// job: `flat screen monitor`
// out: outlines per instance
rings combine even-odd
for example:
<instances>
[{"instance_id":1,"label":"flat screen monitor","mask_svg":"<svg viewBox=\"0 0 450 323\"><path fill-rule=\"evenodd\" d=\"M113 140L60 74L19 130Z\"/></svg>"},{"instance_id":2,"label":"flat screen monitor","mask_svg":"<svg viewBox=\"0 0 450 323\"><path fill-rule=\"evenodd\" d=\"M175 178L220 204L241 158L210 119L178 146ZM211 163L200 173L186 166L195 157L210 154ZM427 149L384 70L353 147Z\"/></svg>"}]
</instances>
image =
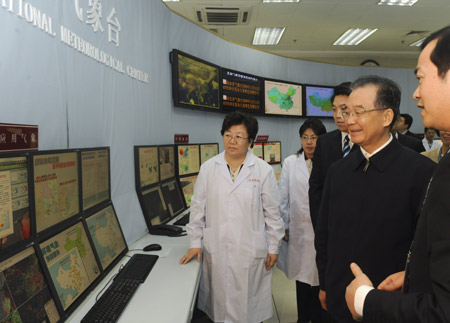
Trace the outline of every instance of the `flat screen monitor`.
<instances>
[{"instance_id":1,"label":"flat screen monitor","mask_svg":"<svg viewBox=\"0 0 450 323\"><path fill-rule=\"evenodd\" d=\"M199 145L177 145L178 167L178 176L186 175L195 174L199 172L200 166L200 158Z\"/></svg>"},{"instance_id":2,"label":"flat screen monitor","mask_svg":"<svg viewBox=\"0 0 450 323\"><path fill-rule=\"evenodd\" d=\"M281 142L277 141L275 142L266 142L263 144L264 150L263 154L264 156L264 160L270 164L275 163L281 163Z\"/></svg>"},{"instance_id":3,"label":"flat screen monitor","mask_svg":"<svg viewBox=\"0 0 450 323\"><path fill-rule=\"evenodd\" d=\"M334 92L334 87L330 86L308 85L304 85L304 97L305 105L304 103L306 117L324 117L333 118L332 105L331 98Z\"/></svg>"},{"instance_id":4,"label":"flat screen monitor","mask_svg":"<svg viewBox=\"0 0 450 323\"><path fill-rule=\"evenodd\" d=\"M180 183L183 193L186 205L190 207L191 200L194 193L195 182L196 182L198 176L197 175L193 175L193 176L182 177L179 179Z\"/></svg>"},{"instance_id":5,"label":"flat screen monitor","mask_svg":"<svg viewBox=\"0 0 450 323\"><path fill-rule=\"evenodd\" d=\"M0 194L1 198L0 219L0 247L1 253L6 253L8 249L17 247L28 242L32 237L29 197L29 179L28 155L21 154L17 155L11 154L2 154L0 157Z\"/></svg>"},{"instance_id":6,"label":"flat screen monitor","mask_svg":"<svg viewBox=\"0 0 450 323\"><path fill-rule=\"evenodd\" d=\"M263 143L261 142L256 142L253 144L253 148L250 148L249 146L249 151L259 158L263 159Z\"/></svg>"},{"instance_id":7,"label":"flat screen monitor","mask_svg":"<svg viewBox=\"0 0 450 323\"><path fill-rule=\"evenodd\" d=\"M86 218L87 226L102 267L104 271L108 269L110 265L114 263L116 259L120 259L119 257L122 253L127 251L127 245L113 206L111 203L109 205Z\"/></svg>"},{"instance_id":8,"label":"flat screen monitor","mask_svg":"<svg viewBox=\"0 0 450 323\"><path fill-rule=\"evenodd\" d=\"M76 151L63 151L59 152L40 152L33 155L33 161L34 203L35 207L36 227L38 233L59 223L75 215L79 214L80 210L78 156Z\"/></svg>"},{"instance_id":9,"label":"flat screen monitor","mask_svg":"<svg viewBox=\"0 0 450 323\"><path fill-rule=\"evenodd\" d=\"M175 49L171 52L172 74L172 81L174 104L176 106L194 109L209 110L220 110L219 84L220 80L220 70L219 66L210 63L201 59Z\"/></svg>"},{"instance_id":10,"label":"flat screen monitor","mask_svg":"<svg viewBox=\"0 0 450 323\"><path fill-rule=\"evenodd\" d=\"M271 164L272 167L274 171L274 173L277 181L278 183L281 175L282 167L280 163L276 163L278 164Z\"/></svg>"},{"instance_id":11,"label":"flat screen monitor","mask_svg":"<svg viewBox=\"0 0 450 323\"><path fill-rule=\"evenodd\" d=\"M163 196L160 186L154 186L142 192L140 199L145 221L146 221L148 228L166 222L170 219L170 214Z\"/></svg>"},{"instance_id":12,"label":"flat screen monitor","mask_svg":"<svg viewBox=\"0 0 450 323\"><path fill-rule=\"evenodd\" d=\"M216 156L219 152L219 148L218 143L214 143L210 144L200 144L200 163L202 164L206 161L212 157Z\"/></svg>"},{"instance_id":13,"label":"flat screen monitor","mask_svg":"<svg viewBox=\"0 0 450 323\"><path fill-rule=\"evenodd\" d=\"M220 88L221 88L221 105L223 110L228 111L238 111L248 113L260 114L262 105L261 95L262 93L262 83L259 77L245 73L224 68L222 68Z\"/></svg>"},{"instance_id":14,"label":"flat screen monitor","mask_svg":"<svg viewBox=\"0 0 450 323\"><path fill-rule=\"evenodd\" d=\"M82 222L78 222L38 244L63 310L70 311L76 307L69 308L94 282L100 275L100 269L96 261L93 248L90 243L86 232Z\"/></svg>"},{"instance_id":15,"label":"flat screen monitor","mask_svg":"<svg viewBox=\"0 0 450 323\"><path fill-rule=\"evenodd\" d=\"M170 145L166 146L160 146L158 147L159 153L159 159L160 177L160 181L163 181L167 179L175 177L175 146L173 145Z\"/></svg>"},{"instance_id":16,"label":"flat screen monitor","mask_svg":"<svg viewBox=\"0 0 450 323\"><path fill-rule=\"evenodd\" d=\"M28 248L14 255L0 263L1 304L0 317L1 322L57 322L61 319L55 301L53 298L41 267L33 247Z\"/></svg>"},{"instance_id":17,"label":"flat screen monitor","mask_svg":"<svg viewBox=\"0 0 450 323\"><path fill-rule=\"evenodd\" d=\"M283 81L270 80L266 79L264 82L264 100L265 110L264 108L265 115L285 116L292 117L301 117L303 113L302 106L302 85Z\"/></svg>"},{"instance_id":18,"label":"flat screen monitor","mask_svg":"<svg viewBox=\"0 0 450 323\"><path fill-rule=\"evenodd\" d=\"M135 168L137 188L141 189L142 188L155 184L159 182L159 173L158 150L158 146L134 146L135 156Z\"/></svg>"},{"instance_id":19,"label":"flat screen monitor","mask_svg":"<svg viewBox=\"0 0 450 323\"><path fill-rule=\"evenodd\" d=\"M82 202L84 211L99 204L110 200L110 152L108 147L100 148L86 149L80 150L82 181Z\"/></svg>"},{"instance_id":20,"label":"flat screen monitor","mask_svg":"<svg viewBox=\"0 0 450 323\"><path fill-rule=\"evenodd\" d=\"M185 207L183 194L176 180L171 180L171 181L161 184L161 188L163 195L165 201L171 217L176 216L185 210Z\"/></svg>"}]
</instances>

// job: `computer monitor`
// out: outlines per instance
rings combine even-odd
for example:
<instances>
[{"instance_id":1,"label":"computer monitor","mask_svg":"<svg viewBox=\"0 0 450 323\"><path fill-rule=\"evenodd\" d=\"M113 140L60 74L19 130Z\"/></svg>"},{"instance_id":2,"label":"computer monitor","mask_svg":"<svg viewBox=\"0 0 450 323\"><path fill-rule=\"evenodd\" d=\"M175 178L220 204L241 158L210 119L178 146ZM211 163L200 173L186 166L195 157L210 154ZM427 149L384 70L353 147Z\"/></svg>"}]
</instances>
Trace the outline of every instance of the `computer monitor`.
<instances>
[{"instance_id":1,"label":"computer monitor","mask_svg":"<svg viewBox=\"0 0 450 323\"><path fill-rule=\"evenodd\" d=\"M263 143L261 142L256 142L253 144L253 148L250 148L249 146L249 151L259 158L263 159Z\"/></svg>"},{"instance_id":2,"label":"computer monitor","mask_svg":"<svg viewBox=\"0 0 450 323\"><path fill-rule=\"evenodd\" d=\"M178 167L178 176L194 174L198 173L200 168L200 158L199 145L177 145Z\"/></svg>"},{"instance_id":3,"label":"computer monitor","mask_svg":"<svg viewBox=\"0 0 450 323\"><path fill-rule=\"evenodd\" d=\"M80 152L81 166L82 200L83 210L85 211L102 203L110 200L110 152L108 147L101 148L82 149Z\"/></svg>"},{"instance_id":4,"label":"computer monitor","mask_svg":"<svg viewBox=\"0 0 450 323\"><path fill-rule=\"evenodd\" d=\"M179 179L185 200L186 206L190 207L191 200L194 193L194 187L198 176L197 175L193 175L193 176L182 177Z\"/></svg>"},{"instance_id":5,"label":"computer monitor","mask_svg":"<svg viewBox=\"0 0 450 323\"><path fill-rule=\"evenodd\" d=\"M203 144L200 144L200 163L202 164L206 161L212 157L216 156L219 152L219 148L218 143L212 143L208 144L207 143Z\"/></svg>"},{"instance_id":6,"label":"computer monitor","mask_svg":"<svg viewBox=\"0 0 450 323\"><path fill-rule=\"evenodd\" d=\"M136 185L136 189L141 189L147 186L155 184L159 182L159 173L158 150L158 146L134 146L135 166Z\"/></svg>"},{"instance_id":7,"label":"computer monitor","mask_svg":"<svg viewBox=\"0 0 450 323\"><path fill-rule=\"evenodd\" d=\"M276 163L278 164L271 164L272 167L274 171L274 173L277 181L278 183L281 175L282 168L281 163Z\"/></svg>"},{"instance_id":8,"label":"computer monitor","mask_svg":"<svg viewBox=\"0 0 450 323\"><path fill-rule=\"evenodd\" d=\"M30 176L28 158L28 154L0 154L0 194L2 202L2 209L0 212L0 254L9 253L10 251L28 243L32 238L32 224L33 219L30 215L30 201L29 186Z\"/></svg>"},{"instance_id":9,"label":"computer monitor","mask_svg":"<svg viewBox=\"0 0 450 323\"><path fill-rule=\"evenodd\" d=\"M37 233L41 232L67 219L80 213L79 178L78 156L77 151L71 150L63 151L41 151L32 155L34 204L35 208L36 224Z\"/></svg>"},{"instance_id":10,"label":"computer monitor","mask_svg":"<svg viewBox=\"0 0 450 323\"><path fill-rule=\"evenodd\" d=\"M80 221L64 229L60 232L39 243L40 251L49 273L63 310L67 313L73 311L82 299L80 296L87 296L85 292L93 285L95 280L99 277L101 272L96 260L94 250L90 243L83 223Z\"/></svg>"},{"instance_id":11,"label":"computer monitor","mask_svg":"<svg viewBox=\"0 0 450 323\"><path fill-rule=\"evenodd\" d=\"M60 317L55 301L52 296L47 282L33 247L29 247L21 251L4 260L0 264L0 275L2 279L0 281L0 296L1 300L0 319L1 322L48 322L55 323L59 321Z\"/></svg>"},{"instance_id":12,"label":"computer monitor","mask_svg":"<svg viewBox=\"0 0 450 323\"><path fill-rule=\"evenodd\" d=\"M109 205L97 212L87 217L86 221L88 229L103 270L105 271L113 265L115 261L120 259L120 256L127 252L127 245L113 206L114 205L110 204Z\"/></svg>"},{"instance_id":13,"label":"computer monitor","mask_svg":"<svg viewBox=\"0 0 450 323\"><path fill-rule=\"evenodd\" d=\"M166 222L170 219L170 214L167 208L160 186L159 185L150 188L146 190L142 191L142 193L138 193L144 217L148 228Z\"/></svg>"},{"instance_id":14,"label":"computer monitor","mask_svg":"<svg viewBox=\"0 0 450 323\"><path fill-rule=\"evenodd\" d=\"M176 180L175 179L168 182L161 184L161 188L163 195L165 201L171 217L176 216L185 210L185 206L184 199L182 192Z\"/></svg>"},{"instance_id":15,"label":"computer monitor","mask_svg":"<svg viewBox=\"0 0 450 323\"><path fill-rule=\"evenodd\" d=\"M160 181L163 181L167 179L175 177L175 146L173 145L167 145L163 146L158 146L159 156L160 179Z\"/></svg>"},{"instance_id":16,"label":"computer monitor","mask_svg":"<svg viewBox=\"0 0 450 323\"><path fill-rule=\"evenodd\" d=\"M265 107L264 111L265 115L296 117L301 117L303 113L302 104L302 85L290 82L274 80L264 79L264 103Z\"/></svg>"},{"instance_id":17,"label":"computer monitor","mask_svg":"<svg viewBox=\"0 0 450 323\"><path fill-rule=\"evenodd\" d=\"M304 101L305 113L306 117L314 117L333 118L331 97L333 96L334 90L334 86L308 85L304 85Z\"/></svg>"},{"instance_id":18,"label":"computer monitor","mask_svg":"<svg viewBox=\"0 0 450 323\"><path fill-rule=\"evenodd\" d=\"M281 163L281 142L277 141L273 141L275 142L266 142L263 144L264 150L264 160L270 164L275 163Z\"/></svg>"}]
</instances>

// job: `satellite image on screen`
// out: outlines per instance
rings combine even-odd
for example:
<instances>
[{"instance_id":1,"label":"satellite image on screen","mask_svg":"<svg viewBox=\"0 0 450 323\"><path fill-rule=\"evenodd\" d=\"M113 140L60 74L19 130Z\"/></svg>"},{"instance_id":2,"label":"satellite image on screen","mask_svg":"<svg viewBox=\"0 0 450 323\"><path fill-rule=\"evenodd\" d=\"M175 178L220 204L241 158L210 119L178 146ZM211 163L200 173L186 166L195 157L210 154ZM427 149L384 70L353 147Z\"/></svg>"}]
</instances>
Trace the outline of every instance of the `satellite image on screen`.
<instances>
[{"instance_id":1,"label":"satellite image on screen","mask_svg":"<svg viewBox=\"0 0 450 323\"><path fill-rule=\"evenodd\" d=\"M306 116L315 116L332 117L332 105L331 98L333 94L334 90L333 88L322 87L306 86L305 90L306 108Z\"/></svg>"},{"instance_id":2,"label":"satellite image on screen","mask_svg":"<svg viewBox=\"0 0 450 323\"><path fill-rule=\"evenodd\" d=\"M96 262L94 254L81 221L44 242L39 245L41 250L60 300L65 311L101 273Z\"/></svg>"},{"instance_id":3,"label":"satellite image on screen","mask_svg":"<svg viewBox=\"0 0 450 323\"><path fill-rule=\"evenodd\" d=\"M0 243L1 249L7 248L14 244L30 237L31 233L29 205L28 175L27 164L27 157L12 157L8 158L0 158Z\"/></svg>"},{"instance_id":4,"label":"satellite image on screen","mask_svg":"<svg viewBox=\"0 0 450 323\"><path fill-rule=\"evenodd\" d=\"M0 322L57 322L60 318L54 301L51 295L33 248L34 247L30 247L16 255L15 255L0 263Z\"/></svg>"},{"instance_id":5,"label":"satellite image on screen","mask_svg":"<svg viewBox=\"0 0 450 323\"><path fill-rule=\"evenodd\" d=\"M157 183L159 180L159 176L158 153L158 149L155 145L154 147L139 147L138 152L139 163L140 185L141 188L149 185Z\"/></svg>"},{"instance_id":6,"label":"satellite image on screen","mask_svg":"<svg viewBox=\"0 0 450 323\"><path fill-rule=\"evenodd\" d=\"M107 149L101 149L99 150L90 150L81 152L82 176L83 211L87 209L109 199L109 155Z\"/></svg>"},{"instance_id":7,"label":"satellite image on screen","mask_svg":"<svg viewBox=\"0 0 450 323\"><path fill-rule=\"evenodd\" d=\"M52 226L78 213L79 213L78 165L76 152L67 152L69 153L47 154L37 155L33 156L35 200L36 220L37 231L39 232Z\"/></svg>"},{"instance_id":8,"label":"satellite image on screen","mask_svg":"<svg viewBox=\"0 0 450 323\"><path fill-rule=\"evenodd\" d=\"M163 181L164 180L175 176L175 163L174 146L160 146L159 149L159 158L160 176L160 180Z\"/></svg>"},{"instance_id":9,"label":"satellite image on screen","mask_svg":"<svg viewBox=\"0 0 450 323\"><path fill-rule=\"evenodd\" d=\"M156 225L161 223L168 219L170 215L163 197L162 192L159 186L157 186L149 189L143 192L142 191L143 209L144 216L146 219L146 223L150 222L150 225Z\"/></svg>"},{"instance_id":10,"label":"satellite image on screen","mask_svg":"<svg viewBox=\"0 0 450 323\"><path fill-rule=\"evenodd\" d=\"M178 145L178 169L179 175L186 175L196 173L198 173L200 168L199 145Z\"/></svg>"},{"instance_id":11,"label":"satellite image on screen","mask_svg":"<svg viewBox=\"0 0 450 323\"><path fill-rule=\"evenodd\" d=\"M161 185L161 189L163 194L164 199L169 210L170 216L174 216L179 214L180 212L184 210L184 204L183 202L184 198L182 194L176 181L175 180L167 182Z\"/></svg>"},{"instance_id":12,"label":"satellite image on screen","mask_svg":"<svg viewBox=\"0 0 450 323\"><path fill-rule=\"evenodd\" d=\"M202 164L206 161L212 157L213 157L218 154L218 144L201 144L200 147L200 156L201 164Z\"/></svg>"},{"instance_id":13,"label":"satellite image on screen","mask_svg":"<svg viewBox=\"0 0 450 323\"><path fill-rule=\"evenodd\" d=\"M291 116L302 116L302 86L300 85L266 80L264 81L265 101L265 113L267 114Z\"/></svg>"},{"instance_id":14,"label":"satellite image on screen","mask_svg":"<svg viewBox=\"0 0 450 323\"><path fill-rule=\"evenodd\" d=\"M180 183L185 198L186 204L189 208L191 202L192 196L193 196L195 183L197 179L197 175L192 176L184 177L180 178Z\"/></svg>"},{"instance_id":15,"label":"satellite image on screen","mask_svg":"<svg viewBox=\"0 0 450 323\"><path fill-rule=\"evenodd\" d=\"M87 219L87 223L89 230L91 236L102 266L104 270L109 266L126 247L126 244L123 238L113 207L110 204L109 206L91 216Z\"/></svg>"},{"instance_id":16,"label":"satellite image on screen","mask_svg":"<svg viewBox=\"0 0 450 323\"><path fill-rule=\"evenodd\" d=\"M178 89L179 103L215 109L219 109L219 70L218 68L190 58L178 53Z\"/></svg>"}]
</instances>

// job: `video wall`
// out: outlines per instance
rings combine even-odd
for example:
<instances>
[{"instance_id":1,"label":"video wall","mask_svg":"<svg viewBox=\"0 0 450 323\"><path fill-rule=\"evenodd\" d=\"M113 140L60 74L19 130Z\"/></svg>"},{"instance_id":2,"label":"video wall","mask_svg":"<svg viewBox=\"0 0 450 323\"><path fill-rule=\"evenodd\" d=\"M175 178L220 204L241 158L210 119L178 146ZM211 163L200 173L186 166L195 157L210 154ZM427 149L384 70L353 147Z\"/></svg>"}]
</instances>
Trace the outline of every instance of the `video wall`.
<instances>
[{"instance_id":1,"label":"video wall","mask_svg":"<svg viewBox=\"0 0 450 323\"><path fill-rule=\"evenodd\" d=\"M172 67L172 91L175 106L192 109L221 112L239 111L256 115L294 117L309 117L332 118L332 107L331 102L334 86L303 84L282 80L269 79L219 66L173 48L170 54Z\"/></svg>"},{"instance_id":2,"label":"video wall","mask_svg":"<svg viewBox=\"0 0 450 323\"><path fill-rule=\"evenodd\" d=\"M29 322L53 322L64 321L128 250L126 242L110 198L110 154L109 147L79 149L0 154L0 250L1 302L0 321Z\"/></svg>"}]
</instances>

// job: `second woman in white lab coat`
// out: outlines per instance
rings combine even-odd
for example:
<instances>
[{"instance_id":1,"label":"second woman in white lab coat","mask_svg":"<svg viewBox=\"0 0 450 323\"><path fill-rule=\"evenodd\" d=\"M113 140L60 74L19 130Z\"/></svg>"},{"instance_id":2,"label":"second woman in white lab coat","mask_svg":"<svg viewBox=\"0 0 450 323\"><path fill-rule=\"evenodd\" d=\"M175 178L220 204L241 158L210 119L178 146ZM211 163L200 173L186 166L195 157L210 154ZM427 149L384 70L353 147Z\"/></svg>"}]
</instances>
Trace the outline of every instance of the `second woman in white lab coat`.
<instances>
[{"instance_id":1,"label":"second woman in white lab coat","mask_svg":"<svg viewBox=\"0 0 450 323\"><path fill-rule=\"evenodd\" d=\"M281 215L285 225L286 234L280 250L280 254L277 267L283 271L289 280L296 280L296 287L298 318L299 323L310 322L322 322L324 314L318 298L319 286L318 274L315 260L314 235L310 214L308 193L309 187L308 183L313 164L312 158L314 153L317 137L322 134L326 133L326 129L318 119L307 119L299 129L302 148L294 155L289 156L284 161L280 181L281 205Z\"/></svg>"},{"instance_id":2,"label":"second woman in white lab coat","mask_svg":"<svg viewBox=\"0 0 450 323\"><path fill-rule=\"evenodd\" d=\"M190 239L190 250L180 259L180 264L185 264L195 256L199 262L203 255L203 270L199 288L198 305L214 322L262 322L272 316L271 286L272 282L272 267L277 261L280 242L284 234L283 224L279 212L279 191L272 167L264 161L251 154L248 149L256 136L258 124L255 118L234 112L226 116L221 129L225 151L205 162L202 166L196 182L191 202L190 221L186 228Z\"/></svg>"}]
</instances>

